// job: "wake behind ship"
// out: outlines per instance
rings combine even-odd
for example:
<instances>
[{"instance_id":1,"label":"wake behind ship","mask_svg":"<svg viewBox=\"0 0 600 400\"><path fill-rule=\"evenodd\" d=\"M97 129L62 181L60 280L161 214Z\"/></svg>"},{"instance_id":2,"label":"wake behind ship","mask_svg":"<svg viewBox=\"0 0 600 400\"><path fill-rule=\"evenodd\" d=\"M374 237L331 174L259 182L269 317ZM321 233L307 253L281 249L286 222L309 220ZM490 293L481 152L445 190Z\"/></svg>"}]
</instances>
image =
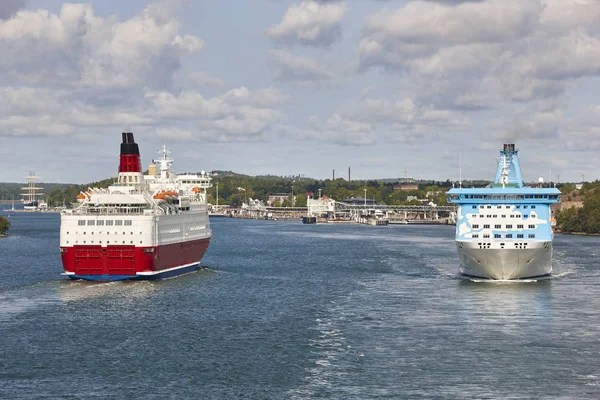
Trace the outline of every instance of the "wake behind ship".
<instances>
[{"instance_id":1,"label":"wake behind ship","mask_svg":"<svg viewBox=\"0 0 600 400\"><path fill-rule=\"evenodd\" d=\"M155 174L143 176L138 145L134 141L133 133L123 133L121 147L118 182L105 189L91 188L77 196L79 206L74 209L65 210L61 213L60 250L65 275L75 279L106 281L130 279L155 279L178 275L197 269L211 239L207 202L207 190L211 185L211 179L204 171L200 174L177 175L170 170L173 160L168 157L168 152L164 146L161 159L157 161L160 171L156 173L156 165L150 165Z\"/></svg>"},{"instance_id":2,"label":"wake behind ship","mask_svg":"<svg viewBox=\"0 0 600 400\"><path fill-rule=\"evenodd\" d=\"M514 144L505 144L500 154L494 183L487 188L454 188L448 192L450 202L458 204L458 211L456 229L456 244L461 264L461 273L465 275L480 278L504 280L532 278L546 276L552 272L552 247L553 233L551 227L551 214L550 205L559 201L560 190L553 188L536 188L523 185L518 155Z\"/></svg>"}]
</instances>

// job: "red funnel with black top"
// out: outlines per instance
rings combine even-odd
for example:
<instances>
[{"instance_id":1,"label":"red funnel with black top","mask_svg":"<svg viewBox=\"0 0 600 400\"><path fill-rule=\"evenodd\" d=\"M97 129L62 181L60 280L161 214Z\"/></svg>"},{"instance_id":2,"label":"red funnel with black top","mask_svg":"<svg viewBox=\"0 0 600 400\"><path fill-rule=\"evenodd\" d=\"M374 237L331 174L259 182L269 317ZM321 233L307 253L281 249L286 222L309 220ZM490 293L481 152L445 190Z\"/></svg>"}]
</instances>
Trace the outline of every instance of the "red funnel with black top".
<instances>
[{"instance_id":1,"label":"red funnel with black top","mask_svg":"<svg viewBox=\"0 0 600 400\"><path fill-rule=\"evenodd\" d=\"M123 141L121 145L120 158L119 173L126 172L135 172L140 173L142 172L140 155L138 145L134 140L133 132L123 132L122 137Z\"/></svg>"}]
</instances>

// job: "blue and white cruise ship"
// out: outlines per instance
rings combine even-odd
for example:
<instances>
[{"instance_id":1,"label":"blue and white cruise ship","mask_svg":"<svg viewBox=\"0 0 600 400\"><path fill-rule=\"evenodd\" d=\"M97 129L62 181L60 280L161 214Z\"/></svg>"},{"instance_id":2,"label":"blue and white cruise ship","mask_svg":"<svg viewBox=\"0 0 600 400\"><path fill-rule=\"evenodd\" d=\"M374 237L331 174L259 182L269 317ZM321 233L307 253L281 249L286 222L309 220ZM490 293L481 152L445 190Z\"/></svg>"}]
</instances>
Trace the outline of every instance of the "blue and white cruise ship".
<instances>
[{"instance_id":1,"label":"blue and white cruise ship","mask_svg":"<svg viewBox=\"0 0 600 400\"><path fill-rule=\"evenodd\" d=\"M456 232L456 244L461 264L461 273L470 277L503 280L533 278L549 275L552 271L552 253L551 204L558 202L560 191L555 188L536 188L523 185L518 155L514 144L505 144L501 150L494 182L485 188L454 188L449 191L449 201L458 205Z\"/></svg>"}]
</instances>

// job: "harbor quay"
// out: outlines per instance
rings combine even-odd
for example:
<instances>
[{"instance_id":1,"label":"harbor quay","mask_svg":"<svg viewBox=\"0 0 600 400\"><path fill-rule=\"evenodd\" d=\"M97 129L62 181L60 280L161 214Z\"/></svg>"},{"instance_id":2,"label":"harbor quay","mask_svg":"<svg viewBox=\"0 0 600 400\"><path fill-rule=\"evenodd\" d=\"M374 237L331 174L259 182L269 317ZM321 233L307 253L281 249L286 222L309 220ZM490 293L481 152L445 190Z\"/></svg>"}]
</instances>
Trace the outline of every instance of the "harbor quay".
<instances>
[{"instance_id":1,"label":"harbor quay","mask_svg":"<svg viewBox=\"0 0 600 400\"><path fill-rule=\"evenodd\" d=\"M310 220L314 223L355 223L371 225L406 224L454 224L456 220L456 206L449 206L385 205L381 204L359 205L340 202L327 198L321 199L309 199L306 207L272 207L266 206L260 201L250 199L250 203L245 203L238 207L213 207L211 217L225 217L270 220Z\"/></svg>"}]
</instances>

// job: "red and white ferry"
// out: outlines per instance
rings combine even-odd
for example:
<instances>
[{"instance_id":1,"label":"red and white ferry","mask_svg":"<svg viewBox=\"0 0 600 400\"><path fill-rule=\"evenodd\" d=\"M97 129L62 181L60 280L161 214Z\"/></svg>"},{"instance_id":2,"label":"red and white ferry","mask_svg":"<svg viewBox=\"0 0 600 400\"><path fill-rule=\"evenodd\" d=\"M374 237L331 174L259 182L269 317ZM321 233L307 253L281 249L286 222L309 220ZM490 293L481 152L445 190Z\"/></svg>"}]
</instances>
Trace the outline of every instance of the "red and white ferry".
<instances>
[{"instance_id":1,"label":"red and white ferry","mask_svg":"<svg viewBox=\"0 0 600 400\"><path fill-rule=\"evenodd\" d=\"M92 188L78 195L79 207L66 210L61 213L60 244L61 257L66 275L74 279L109 281L129 279L155 279L178 275L197 269L211 239L207 202L207 190L211 185L211 179L204 171L199 174L177 175L171 171L172 161L164 145L161 159L154 162L149 169L149 175L143 176L138 145L134 141L133 133L122 133L122 138L118 182L106 189Z\"/></svg>"}]
</instances>

